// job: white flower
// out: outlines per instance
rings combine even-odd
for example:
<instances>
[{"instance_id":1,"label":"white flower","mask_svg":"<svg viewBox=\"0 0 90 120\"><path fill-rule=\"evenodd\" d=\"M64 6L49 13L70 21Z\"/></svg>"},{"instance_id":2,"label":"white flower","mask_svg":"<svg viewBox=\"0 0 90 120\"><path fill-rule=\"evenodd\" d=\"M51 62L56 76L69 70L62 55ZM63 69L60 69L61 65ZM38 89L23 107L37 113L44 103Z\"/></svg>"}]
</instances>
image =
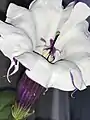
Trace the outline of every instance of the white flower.
<instances>
[{"instance_id":1,"label":"white flower","mask_svg":"<svg viewBox=\"0 0 90 120\"><path fill-rule=\"evenodd\" d=\"M71 91L77 88L77 89L82 90L86 88L86 86L90 85L89 75L90 67L89 55L90 53L90 34L88 30L89 25L86 19L90 14L90 8L84 3L80 2L75 5L74 2L71 3L64 9L63 10L62 1L58 0L36 0L30 5L29 9L24 8L11 3L8 8L7 13L6 23L5 23L1 21L0 24L0 32L1 36L0 41L0 48L4 55L8 57L12 62L12 63L8 71L8 75L6 76L9 76L9 71L13 65L17 65L15 70L12 74L16 72L18 70L18 66L13 59L14 58L23 65L27 68L26 73L30 78L34 80L38 83L47 88L51 87L59 89L66 91Z\"/></svg>"}]
</instances>

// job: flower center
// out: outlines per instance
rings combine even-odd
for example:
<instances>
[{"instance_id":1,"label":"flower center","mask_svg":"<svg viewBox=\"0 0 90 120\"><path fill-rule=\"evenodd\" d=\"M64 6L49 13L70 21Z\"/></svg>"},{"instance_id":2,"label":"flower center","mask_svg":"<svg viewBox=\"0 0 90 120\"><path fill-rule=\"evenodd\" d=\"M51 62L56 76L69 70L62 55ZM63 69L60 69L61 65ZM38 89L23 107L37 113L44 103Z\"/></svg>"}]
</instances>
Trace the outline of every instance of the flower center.
<instances>
[{"instance_id":1,"label":"flower center","mask_svg":"<svg viewBox=\"0 0 90 120\"><path fill-rule=\"evenodd\" d=\"M54 46L56 42L58 37L60 34L59 30L58 32L57 30L54 40L52 39L50 39L50 46L47 46L47 47L43 49L43 53L42 54L48 61L52 63L55 59L55 54L57 50ZM59 50L58 49L58 51L59 51Z\"/></svg>"}]
</instances>

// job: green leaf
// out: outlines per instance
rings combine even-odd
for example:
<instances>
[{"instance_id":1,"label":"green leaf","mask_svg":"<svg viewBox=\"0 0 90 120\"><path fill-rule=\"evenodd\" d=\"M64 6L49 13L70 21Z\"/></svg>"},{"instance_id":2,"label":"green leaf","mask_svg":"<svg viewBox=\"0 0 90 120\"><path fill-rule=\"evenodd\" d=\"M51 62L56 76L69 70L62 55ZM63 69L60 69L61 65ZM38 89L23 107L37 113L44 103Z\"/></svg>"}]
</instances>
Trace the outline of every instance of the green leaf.
<instances>
[{"instance_id":1,"label":"green leaf","mask_svg":"<svg viewBox=\"0 0 90 120\"><path fill-rule=\"evenodd\" d=\"M15 94L16 95L14 91L0 91L0 120L9 120L9 116L11 115L11 107L14 102L15 98ZM10 118L10 120L11 120L11 119Z\"/></svg>"},{"instance_id":2,"label":"green leaf","mask_svg":"<svg viewBox=\"0 0 90 120\"><path fill-rule=\"evenodd\" d=\"M15 98L15 92L11 91L4 91L0 92L0 112L5 106L10 105L12 104Z\"/></svg>"},{"instance_id":3,"label":"green leaf","mask_svg":"<svg viewBox=\"0 0 90 120\"><path fill-rule=\"evenodd\" d=\"M9 107L4 107L2 111L0 111L0 118L1 120L4 119L8 119L9 114L10 116L11 110L11 106L7 106Z\"/></svg>"}]
</instances>

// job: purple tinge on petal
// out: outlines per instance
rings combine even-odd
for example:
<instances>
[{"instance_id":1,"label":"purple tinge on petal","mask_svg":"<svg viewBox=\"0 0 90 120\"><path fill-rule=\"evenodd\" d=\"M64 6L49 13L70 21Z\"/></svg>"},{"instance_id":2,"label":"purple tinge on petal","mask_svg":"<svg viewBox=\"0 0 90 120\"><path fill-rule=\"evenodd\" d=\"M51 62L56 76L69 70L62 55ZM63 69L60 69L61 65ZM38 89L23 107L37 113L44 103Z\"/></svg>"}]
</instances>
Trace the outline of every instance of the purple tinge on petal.
<instances>
[{"instance_id":1,"label":"purple tinge on petal","mask_svg":"<svg viewBox=\"0 0 90 120\"><path fill-rule=\"evenodd\" d=\"M75 84L74 82L74 78L72 72L70 70L70 74L73 86L75 87L75 90L71 93L71 97L74 98L75 98L74 94L76 93L78 89Z\"/></svg>"},{"instance_id":2,"label":"purple tinge on petal","mask_svg":"<svg viewBox=\"0 0 90 120\"><path fill-rule=\"evenodd\" d=\"M39 84L35 82L31 79L25 74L24 74L19 83L18 88L18 92L17 90L18 94L17 97L19 98L17 98L19 105L20 103L21 107L23 107L27 108L32 107L32 106L38 99L41 94L41 92L42 94L45 89L44 87L43 87Z\"/></svg>"},{"instance_id":3,"label":"purple tinge on petal","mask_svg":"<svg viewBox=\"0 0 90 120\"><path fill-rule=\"evenodd\" d=\"M70 75L73 86L77 89L78 89L74 82L74 78L72 72L70 70Z\"/></svg>"}]
</instances>

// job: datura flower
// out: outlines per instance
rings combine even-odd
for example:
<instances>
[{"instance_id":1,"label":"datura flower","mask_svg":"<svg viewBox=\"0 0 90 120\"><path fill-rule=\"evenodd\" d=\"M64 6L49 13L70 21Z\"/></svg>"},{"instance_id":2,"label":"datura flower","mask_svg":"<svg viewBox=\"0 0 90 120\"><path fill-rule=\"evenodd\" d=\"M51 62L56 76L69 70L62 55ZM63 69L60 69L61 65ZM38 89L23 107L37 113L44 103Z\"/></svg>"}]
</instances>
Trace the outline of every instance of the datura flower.
<instances>
[{"instance_id":1,"label":"datura flower","mask_svg":"<svg viewBox=\"0 0 90 120\"><path fill-rule=\"evenodd\" d=\"M33 103L34 105L35 103L39 98L39 97L44 90L44 87L43 87L39 84L30 79L25 73L19 82L17 90L17 98L15 103L12 107L12 116L13 116L15 120L20 120L25 119L30 115L34 113L33 107Z\"/></svg>"},{"instance_id":2,"label":"datura flower","mask_svg":"<svg viewBox=\"0 0 90 120\"><path fill-rule=\"evenodd\" d=\"M12 3L9 5L6 16L6 21L4 22L0 21L0 49L4 55L8 57L11 61L11 64L8 70L7 74L7 78L10 83L9 76L12 75L18 71L19 67L19 63L26 67L26 72L27 76L35 82L46 88L51 88L49 87L55 88L66 91L71 91L77 89L82 90L86 88L86 86L90 85L89 75L90 67L90 32L88 31L89 25L89 24L86 20L90 15L90 9L88 5L84 2L83 1L79 2L72 2L70 3L64 8L62 4L62 0L35 0L30 4L29 9L24 8L16 5ZM14 65L15 70L11 73L9 72L10 70Z\"/></svg>"}]
</instances>

